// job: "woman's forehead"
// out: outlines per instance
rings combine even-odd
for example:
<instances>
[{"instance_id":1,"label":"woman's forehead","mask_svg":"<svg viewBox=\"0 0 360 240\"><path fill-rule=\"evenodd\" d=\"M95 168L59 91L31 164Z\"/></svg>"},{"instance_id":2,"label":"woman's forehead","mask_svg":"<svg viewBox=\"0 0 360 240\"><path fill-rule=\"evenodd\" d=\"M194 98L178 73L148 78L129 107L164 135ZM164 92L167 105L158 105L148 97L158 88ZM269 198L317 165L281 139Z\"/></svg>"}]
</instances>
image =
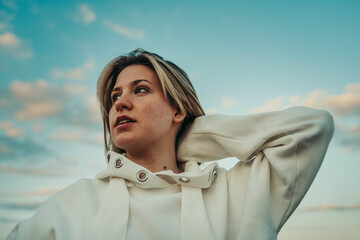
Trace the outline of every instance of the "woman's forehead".
<instances>
[{"instance_id":1,"label":"woman's forehead","mask_svg":"<svg viewBox=\"0 0 360 240\"><path fill-rule=\"evenodd\" d=\"M142 65L130 65L122 70L117 77L115 85L116 86L131 84L133 84L135 80L136 82L134 83L137 83L143 80L153 84L158 84L159 80L155 72L150 68L146 66Z\"/></svg>"}]
</instances>

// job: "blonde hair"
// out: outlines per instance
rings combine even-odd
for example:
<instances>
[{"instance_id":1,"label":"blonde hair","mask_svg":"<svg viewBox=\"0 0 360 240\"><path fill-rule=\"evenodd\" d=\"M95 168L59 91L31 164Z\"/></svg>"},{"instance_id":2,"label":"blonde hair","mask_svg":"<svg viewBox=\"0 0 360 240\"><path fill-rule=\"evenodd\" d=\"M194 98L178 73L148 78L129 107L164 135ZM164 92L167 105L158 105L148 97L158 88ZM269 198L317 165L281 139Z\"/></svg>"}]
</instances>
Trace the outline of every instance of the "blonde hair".
<instances>
[{"instance_id":1,"label":"blonde hair","mask_svg":"<svg viewBox=\"0 0 360 240\"><path fill-rule=\"evenodd\" d=\"M153 70L158 76L164 95L178 110L178 112L187 113L178 135L179 136L189 123L191 123L196 117L205 115L204 111L200 104L194 88L187 74L180 67L156 54L148 52L142 49L137 49L127 54L119 57L112 60L106 65L98 79L97 88L97 94L100 104L100 108L103 121L104 131L105 151L113 150L113 151L121 153L125 151L118 148L113 142L110 135L109 116L109 112L112 106L111 97L111 92L116 82L117 77L122 70L133 64L144 65Z\"/></svg>"}]
</instances>

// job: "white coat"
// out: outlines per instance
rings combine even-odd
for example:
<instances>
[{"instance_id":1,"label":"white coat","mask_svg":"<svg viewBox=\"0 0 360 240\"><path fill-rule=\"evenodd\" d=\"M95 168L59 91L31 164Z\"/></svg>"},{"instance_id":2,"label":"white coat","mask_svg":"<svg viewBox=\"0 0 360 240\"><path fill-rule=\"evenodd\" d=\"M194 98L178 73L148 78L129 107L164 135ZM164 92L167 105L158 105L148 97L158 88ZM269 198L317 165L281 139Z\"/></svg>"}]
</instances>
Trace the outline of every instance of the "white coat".
<instances>
[{"instance_id":1,"label":"white coat","mask_svg":"<svg viewBox=\"0 0 360 240\"><path fill-rule=\"evenodd\" d=\"M283 225L299 204L312 182L321 164L332 136L334 127L332 116L328 112L301 107L294 107L287 110L243 116L210 115L197 118L188 130L178 146L178 159L185 163L185 171L179 174L167 171L153 173L123 156L114 152L109 152L108 167L99 173L95 179L83 179L53 195L38 209L33 217L18 224L6 239L60 239L64 240L79 239L197 239L226 239L263 240L276 239L278 233ZM234 156L240 160L230 171L219 168L214 162L202 171L196 163L211 161Z\"/></svg>"}]
</instances>

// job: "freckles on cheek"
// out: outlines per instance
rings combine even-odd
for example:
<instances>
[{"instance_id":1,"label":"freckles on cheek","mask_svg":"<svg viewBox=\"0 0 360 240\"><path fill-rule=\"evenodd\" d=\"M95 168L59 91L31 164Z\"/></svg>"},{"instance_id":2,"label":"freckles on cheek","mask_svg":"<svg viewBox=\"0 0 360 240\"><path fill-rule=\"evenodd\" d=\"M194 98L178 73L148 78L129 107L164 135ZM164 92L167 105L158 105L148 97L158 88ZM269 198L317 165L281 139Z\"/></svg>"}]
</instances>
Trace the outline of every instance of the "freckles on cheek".
<instances>
[{"instance_id":1,"label":"freckles on cheek","mask_svg":"<svg viewBox=\"0 0 360 240\"><path fill-rule=\"evenodd\" d=\"M164 110L160 105L154 107L152 106L148 106L143 109L144 110L143 112L146 118L150 120L150 119L158 121L162 120L166 118L166 114Z\"/></svg>"}]
</instances>

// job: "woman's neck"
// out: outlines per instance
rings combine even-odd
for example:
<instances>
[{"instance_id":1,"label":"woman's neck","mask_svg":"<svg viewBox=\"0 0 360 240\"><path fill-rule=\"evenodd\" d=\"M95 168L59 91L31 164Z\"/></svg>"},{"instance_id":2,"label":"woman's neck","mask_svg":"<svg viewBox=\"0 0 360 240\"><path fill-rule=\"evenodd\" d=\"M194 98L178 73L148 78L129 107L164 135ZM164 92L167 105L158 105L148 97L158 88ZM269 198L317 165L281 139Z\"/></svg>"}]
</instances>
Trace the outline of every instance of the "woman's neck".
<instances>
[{"instance_id":1,"label":"woman's neck","mask_svg":"<svg viewBox=\"0 0 360 240\"><path fill-rule=\"evenodd\" d=\"M137 149L136 151L127 150L127 158L140 165L146 168L152 172L157 172L167 170L171 170L175 173L180 173L177 163L176 158L175 147L174 143L174 147L155 148L155 147L149 148L151 149L141 150Z\"/></svg>"}]
</instances>

